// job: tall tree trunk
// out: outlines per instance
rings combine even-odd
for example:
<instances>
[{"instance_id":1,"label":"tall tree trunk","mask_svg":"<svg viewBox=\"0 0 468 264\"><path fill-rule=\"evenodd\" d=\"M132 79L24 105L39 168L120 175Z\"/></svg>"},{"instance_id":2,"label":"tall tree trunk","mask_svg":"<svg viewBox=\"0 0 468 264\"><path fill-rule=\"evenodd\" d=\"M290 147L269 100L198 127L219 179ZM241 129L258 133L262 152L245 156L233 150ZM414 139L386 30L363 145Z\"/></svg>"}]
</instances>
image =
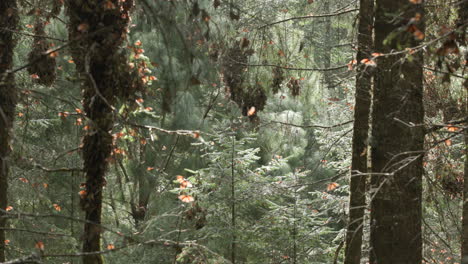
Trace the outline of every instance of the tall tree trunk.
<instances>
[{"instance_id":1,"label":"tall tree trunk","mask_svg":"<svg viewBox=\"0 0 468 264\"><path fill-rule=\"evenodd\" d=\"M17 104L17 91L14 84L14 75L6 72L12 68L13 60L13 52L15 45L14 37L12 32L3 29L15 30L17 26L19 18L18 17L16 0L2 0L0 3L0 209L5 210L8 204L7 194L8 190L8 157L11 148L10 143L16 104ZM3 212L0 210L0 262L5 262L5 232L2 228L6 227L6 218L2 218Z\"/></svg>"},{"instance_id":2,"label":"tall tree trunk","mask_svg":"<svg viewBox=\"0 0 468 264\"><path fill-rule=\"evenodd\" d=\"M464 175L463 197L462 228L462 234L461 255L461 264L468 264L468 128L466 128L468 124L465 124L464 136L465 146L465 152ZM468 113L468 109L467 108L465 113Z\"/></svg>"},{"instance_id":3,"label":"tall tree trunk","mask_svg":"<svg viewBox=\"0 0 468 264\"><path fill-rule=\"evenodd\" d=\"M423 61L422 50L418 50L409 58L405 58L406 54L377 57L377 70L374 76L374 93L372 115L372 124L371 153L372 169L371 190L372 198L371 205L370 264L418 264L422 262L422 244L421 227L422 207L421 203L422 191L422 176L423 170L422 161L424 142L423 120L424 112L422 101L423 91L423 76L422 71ZM387 54L393 51L414 47L424 38L423 11L423 3L414 4L407 0L376 0L375 28L375 48L376 52Z\"/></svg>"},{"instance_id":4,"label":"tall tree trunk","mask_svg":"<svg viewBox=\"0 0 468 264\"><path fill-rule=\"evenodd\" d=\"M352 154L351 176L350 185L349 219L346 237L345 264L359 264L361 257L361 251L364 217L364 211L366 204L365 194L366 192L366 181L367 177L362 174L367 173L367 159L370 105L371 99L372 77L368 66L360 63L363 59L371 57L372 38L373 16L374 0L360 0L359 20L358 31L358 50L356 59L358 63L356 83L354 123Z\"/></svg>"},{"instance_id":5,"label":"tall tree trunk","mask_svg":"<svg viewBox=\"0 0 468 264\"><path fill-rule=\"evenodd\" d=\"M132 93L130 70L127 65L126 56L120 48L127 35L127 28L130 17L129 11L133 6L133 1L105 0L98 1L92 0L67 0L67 10L70 21L69 28L69 37L71 41L71 51L79 74L82 80L83 106L88 122L89 129L83 139L83 146L82 150L84 162L84 169L86 177L86 194L82 196L81 205L85 213L85 221L83 240L83 252L95 252L100 251L101 227L101 215L103 194L104 178L113 145L111 131L114 124L114 105L119 97L124 102ZM83 264L103 264L102 258L99 254L83 256Z\"/></svg>"},{"instance_id":6,"label":"tall tree trunk","mask_svg":"<svg viewBox=\"0 0 468 264\"><path fill-rule=\"evenodd\" d=\"M468 127L467 129L468 123L465 123L464 137L465 143L465 153L464 176L463 198L462 227L462 233L461 256L461 264L468 264ZM468 28L468 0L464 0L460 5L458 9L458 18L457 25L459 28L458 42L468 47L466 35L466 31ZM464 112L464 116L468 116L468 104L466 96L464 104L465 107ZM468 89L468 81L465 81L464 85L467 91ZM466 59L468 59L468 51L465 52Z\"/></svg>"}]
</instances>

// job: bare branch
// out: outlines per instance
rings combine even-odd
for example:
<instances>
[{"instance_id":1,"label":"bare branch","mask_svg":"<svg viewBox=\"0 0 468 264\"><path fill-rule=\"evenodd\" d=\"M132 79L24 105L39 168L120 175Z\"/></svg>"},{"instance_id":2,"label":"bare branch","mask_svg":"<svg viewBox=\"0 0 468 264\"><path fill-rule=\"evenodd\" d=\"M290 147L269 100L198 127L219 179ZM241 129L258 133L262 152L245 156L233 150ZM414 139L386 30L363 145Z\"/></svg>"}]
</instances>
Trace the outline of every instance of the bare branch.
<instances>
[{"instance_id":1,"label":"bare branch","mask_svg":"<svg viewBox=\"0 0 468 264\"><path fill-rule=\"evenodd\" d=\"M6 31L21 35L37 38L42 38L47 39L54 40L62 42L67 42L67 40L51 37L43 35L39 35L33 34L26 32L14 30L2 27L1 26L0 31Z\"/></svg>"},{"instance_id":2,"label":"bare branch","mask_svg":"<svg viewBox=\"0 0 468 264\"><path fill-rule=\"evenodd\" d=\"M334 125L329 126L315 125L299 125L285 122L269 120L269 123L273 123L278 124L295 127L302 128L319 128L328 129L337 127L349 124L353 122L355 120L350 120L345 122Z\"/></svg>"},{"instance_id":3,"label":"bare branch","mask_svg":"<svg viewBox=\"0 0 468 264\"><path fill-rule=\"evenodd\" d=\"M286 19L263 25L256 29L263 29L263 28L282 23L295 20L307 19L314 18L321 18L328 17L337 16L353 12L360 10L358 9L350 9L339 12L332 13L328 14L312 15L293 17Z\"/></svg>"}]
</instances>

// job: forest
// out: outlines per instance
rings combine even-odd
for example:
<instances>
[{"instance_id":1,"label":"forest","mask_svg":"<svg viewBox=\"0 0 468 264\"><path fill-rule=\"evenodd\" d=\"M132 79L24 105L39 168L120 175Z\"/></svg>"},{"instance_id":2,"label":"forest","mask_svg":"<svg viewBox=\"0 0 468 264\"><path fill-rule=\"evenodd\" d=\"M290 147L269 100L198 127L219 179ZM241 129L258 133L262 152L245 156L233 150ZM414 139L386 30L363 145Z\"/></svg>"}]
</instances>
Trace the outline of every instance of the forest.
<instances>
[{"instance_id":1,"label":"forest","mask_svg":"<svg viewBox=\"0 0 468 264\"><path fill-rule=\"evenodd\" d=\"M201 264L468 264L468 0L0 0L0 264L131 264L136 263Z\"/></svg>"}]
</instances>

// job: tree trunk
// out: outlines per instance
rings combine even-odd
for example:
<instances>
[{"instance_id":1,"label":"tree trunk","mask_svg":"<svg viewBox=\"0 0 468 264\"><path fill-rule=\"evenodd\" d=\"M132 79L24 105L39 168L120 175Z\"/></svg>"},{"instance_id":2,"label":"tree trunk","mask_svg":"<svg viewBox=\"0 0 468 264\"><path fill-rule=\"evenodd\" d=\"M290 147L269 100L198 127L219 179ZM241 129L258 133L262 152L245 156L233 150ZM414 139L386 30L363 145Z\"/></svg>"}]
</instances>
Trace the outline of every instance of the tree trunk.
<instances>
[{"instance_id":1,"label":"tree trunk","mask_svg":"<svg viewBox=\"0 0 468 264\"><path fill-rule=\"evenodd\" d=\"M12 68L13 60L13 52L15 45L14 37L11 31L2 30L3 28L12 30L16 30L18 21L17 6L16 0L2 0L0 3L0 209L5 210L8 205L7 193L8 191L8 158L11 148L10 143L16 105L17 103L17 92L14 83L14 75L6 72ZM5 232L2 228L6 227L6 218L2 218L4 212L0 211L0 262L5 262Z\"/></svg>"},{"instance_id":2,"label":"tree trunk","mask_svg":"<svg viewBox=\"0 0 468 264\"><path fill-rule=\"evenodd\" d=\"M84 137L82 150L84 162L84 169L86 177L85 189L86 193L82 196L81 205L85 213L85 221L83 240L83 253L101 251L101 215L103 194L104 178L113 145L113 141L111 133L114 123L114 105L119 97L124 102L132 92L130 70L127 65L126 54L120 51L120 46L126 38L130 10L133 6L133 1L129 0L124 1L114 0L105 1L83 0L67 0L67 10L70 21L69 30L69 37L71 41L71 52L82 82L83 100L83 106L88 122L89 129ZM83 256L83 264L102 264L103 260L99 254Z\"/></svg>"},{"instance_id":3,"label":"tree trunk","mask_svg":"<svg viewBox=\"0 0 468 264\"><path fill-rule=\"evenodd\" d=\"M463 197L462 226L462 244L461 253L462 259L461 264L468 264L468 128L468 124L465 123L464 135L465 147L465 152L464 175ZM468 109L465 109L465 117L468 112Z\"/></svg>"},{"instance_id":4,"label":"tree trunk","mask_svg":"<svg viewBox=\"0 0 468 264\"><path fill-rule=\"evenodd\" d=\"M463 198L462 225L462 233L461 256L461 264L468 264L468 127L467 129L468 123L465 123L464 135L465 145L465 153L464 176ZM457 26L461 28L459 28L458 42L468 47L466 36L467 25L468 21L468 0L463 1L458 8L458 17ZM465 106L464 112L464 116L468 116L468 102L466 102L467 98L465 97L464 107ZM464 84L467 91L468 89L467 84L468 82L466 79ZM465 55L468 60L468 50Z\"/></svg>"},{"instance_id":5,"label":"tree trunk","mask_svg":"<svg viewBox=\"0 0 468 264\"><path fill-rule=\"evenodd\" d=\"M358 32L358 50L356 59L358 63L356 83L354 122L352 153L351 178L350 185L349 220L347 229L345 255L345 264L359 264L361 259L361 251L364 217L364 212L366 205L365 192L366 194L366 176L362 174L367 172L367 159L370 106L371 98L370 94L372 87L372 77L368 66L360 63L361 60L371 57L373 17L374 0L360 0L360 4Z\"/></svg>"},{"instance_id":6,"label":"tree trunk","mask_svg":"<svg viewBox=\"0 0 468 264\"><path fill-rule=\"evenodd\" d=\"M374 76L374 94L372 116L371 160L372 164L371 192L372 196L371 207L370 264L418 264L422 262L421 218L422 214L421 200L422 194L422 176L423 170L422 161L424 142L423 119L424 113L422 101L423 89L423 77L422 70L423 62L422 49L411 54L411 58L405 58L406 54L377 57L377 70ZM375 48L377 52L386 54L395 51L417 46L424 37L423 12L422 4L414 4L407 0L376 0L375 27Z\"/></svg>"},{"instance_id":7,"label":"tree trunk","mask_svg":"<svg viewBox=\"0 0 468 264\"><path fill-rule=\"evenodd\" d=\"M468 129L465 128L464 134L465 148L465 152L464 175L463 198L463 203L462 224L462 233L461 256L461 264L468 264ZM466 109L466 113L468 113L468 109ZM468 126L466 123L465 126L466 127Z\"/></svg>"}]
</instances>

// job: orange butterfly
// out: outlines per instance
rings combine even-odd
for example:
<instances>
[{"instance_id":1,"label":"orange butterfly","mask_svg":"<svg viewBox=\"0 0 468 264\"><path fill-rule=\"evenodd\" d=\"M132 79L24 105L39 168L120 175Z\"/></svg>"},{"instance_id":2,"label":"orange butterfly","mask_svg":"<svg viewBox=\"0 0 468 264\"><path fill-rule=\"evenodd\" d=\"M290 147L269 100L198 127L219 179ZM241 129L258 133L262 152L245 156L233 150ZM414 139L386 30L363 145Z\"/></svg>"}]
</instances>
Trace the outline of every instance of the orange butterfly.
<instances>
[{"instance_id":1,"label":"orange butterfly","mask_svg":"<svg viewBox=\"0 0 468 264\"><path fill-rule=\"evenodd\" d=\"M189 195L184 194L182 195L181 195L178 197L182 202L189 203L194 201L194 197L193 197Z\"/></svg>"}]
</instances>

